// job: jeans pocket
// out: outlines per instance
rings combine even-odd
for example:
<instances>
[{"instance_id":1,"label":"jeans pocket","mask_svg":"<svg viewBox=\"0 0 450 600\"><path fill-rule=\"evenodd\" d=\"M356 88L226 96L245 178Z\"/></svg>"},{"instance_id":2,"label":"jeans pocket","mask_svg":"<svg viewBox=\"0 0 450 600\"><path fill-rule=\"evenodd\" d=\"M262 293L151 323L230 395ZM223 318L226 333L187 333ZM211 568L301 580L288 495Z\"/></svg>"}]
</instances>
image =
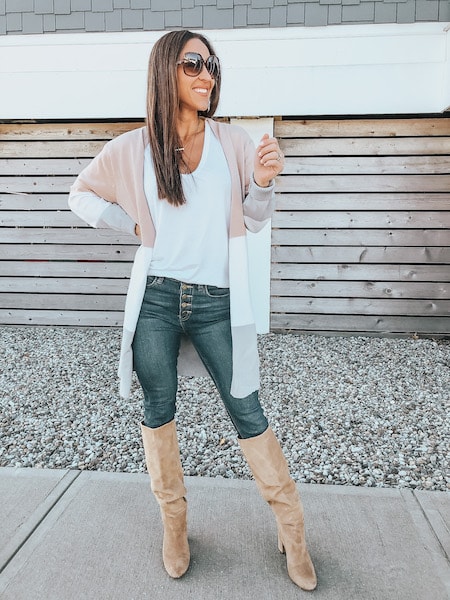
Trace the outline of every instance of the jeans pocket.
<instances>
[{"instance_id":1,"label":"jeans pocket","mask_svg":"<svg viewBox=\"0 0 450 600\"><path fill-rule=\"evenodd\" d=\"M205 288L206 294L210 297L225 297L229 296L229 288L223 288L210 285L206 285Z\"/></svg>"},{"instance_id":2,"label":"jeans pocket","mask_svg":"<svg viewBox=\"0 0 450 600\"><path fill-rule=\"evenodd\" d=\"M164 277L156 276L152 275L147 277L146 289L147 288L153 287L157 285L161 285L164 281Z\"/></svg>"}]
</instances>

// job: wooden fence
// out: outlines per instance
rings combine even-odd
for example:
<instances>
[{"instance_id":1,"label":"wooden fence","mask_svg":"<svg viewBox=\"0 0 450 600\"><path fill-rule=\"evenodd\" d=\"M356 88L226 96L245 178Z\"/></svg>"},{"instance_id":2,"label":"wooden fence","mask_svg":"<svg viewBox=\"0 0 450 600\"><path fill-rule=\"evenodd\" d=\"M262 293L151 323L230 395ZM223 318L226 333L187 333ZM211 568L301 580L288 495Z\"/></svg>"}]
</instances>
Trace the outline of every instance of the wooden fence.
<instances>
[{"instance_id":1,"label":"wooden fence","mask_svg":"<svg viewBox=\"0 0 450 600\"><path fill-rule=\"evenodd\" d=\"M450 118L437 118L277 121L275 131L286 156L286 169L278 181L278 203L273 223L272 238L271 328L276 331L338 332L381 334L409 334L444 335L450 333Z\"/></svg>"},{"instance_id":2,"label":"wooden fence","mask_svg":"<svg viewBox=\"0 0 450 600\"><path fill-rule=\"evenodd\" d=\"M276 121L275 132L287 157L285 173L278 178L278 198L272 236L271 329L278 331L339 332L349 333L442 335L450 333L450 118L429 118ZM92 159L109 139L143 123L0 124L0 324L111 326L121 325L128 278L136 246L131 236L89 228L70 212L67 205L68 190L78 172Z\"/></svg>"},{"instance_id":3,"label":"wooden fence","mask_svg":"<svg viewBox=\"0 0 450 600\"><path fill-rule=\"evenodd\" d=\"M67 202L69 189L79 171L99 152L107 140L143 123L84 123L80 124L0 124L0 323L7 324L113 326L122 324L124 302L131 265L136 248L135 241L130 236L107 230L95 230L86 225L69 210Z\"/></svg>"}]
</instances>

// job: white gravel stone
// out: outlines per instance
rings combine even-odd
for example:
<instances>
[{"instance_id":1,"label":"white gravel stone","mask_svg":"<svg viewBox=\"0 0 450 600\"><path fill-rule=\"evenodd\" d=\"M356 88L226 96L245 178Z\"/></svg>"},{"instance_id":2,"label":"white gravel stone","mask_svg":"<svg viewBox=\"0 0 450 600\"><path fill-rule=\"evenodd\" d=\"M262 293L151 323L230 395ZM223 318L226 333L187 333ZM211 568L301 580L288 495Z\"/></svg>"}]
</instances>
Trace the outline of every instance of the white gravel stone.
<instances>
[{"instance_id":1,"label":"white gravel stone","mask_svg":"<svg viewBox=\"0 0 450 600\"><path fill-rule=\"evenodd\" d=\"M435 490L450 489L448 470L450 439L449 415L450 397L450 341L360 337L330 337L310 335L268 334L259 337L261 364L261 400L270 423L281 442L295 480L299 482ZM118 396L117 365L121 335L118 329L88 329L25 327L2 327L0 331L0 425L1 429L0 466L63 468L135 472L145 471L145 465L140 436L140 423L142 416L142 393L135 379L130 399L126 402ZM184 470L187 475L250 479L250 472L240 452L235 432L210 379L182 377L179 381L177 423Z\"/></svg>"}]
</instances>

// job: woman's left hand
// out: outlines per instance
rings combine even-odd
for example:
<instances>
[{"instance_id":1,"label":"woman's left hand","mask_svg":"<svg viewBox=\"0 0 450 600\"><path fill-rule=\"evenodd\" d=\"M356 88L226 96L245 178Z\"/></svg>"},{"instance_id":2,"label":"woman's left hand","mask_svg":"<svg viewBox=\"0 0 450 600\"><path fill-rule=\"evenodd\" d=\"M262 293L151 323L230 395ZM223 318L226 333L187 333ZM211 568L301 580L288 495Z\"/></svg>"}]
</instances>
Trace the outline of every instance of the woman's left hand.
<instances>
[{"instance_id":1,"label":"woman's left hand","mask_svg":"<svg viewBox=\"0 0 450 600\"><path fill-rule=\"evenodd\" d=\"M264 134L256 150L254 165L254 177L256 184L262 187L266 187L270 185L271 180L275 178L284 168L284 157L280 149L277 139L266 134Z\"/></svg>"}]
</instances>

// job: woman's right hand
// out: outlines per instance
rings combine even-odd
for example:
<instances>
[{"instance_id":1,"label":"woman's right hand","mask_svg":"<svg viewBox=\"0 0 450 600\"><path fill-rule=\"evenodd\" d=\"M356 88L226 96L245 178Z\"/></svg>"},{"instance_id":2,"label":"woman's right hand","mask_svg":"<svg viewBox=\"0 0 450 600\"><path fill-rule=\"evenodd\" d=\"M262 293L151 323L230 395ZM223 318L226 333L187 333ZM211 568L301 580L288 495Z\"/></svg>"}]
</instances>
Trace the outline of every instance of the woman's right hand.
<instances>
[{"instance_id":1,"label":"woman's right hand","mask_svg":"<svg viewBox=\"0 0 450 600\"><path fill-rule=\"evenodd\" d=\"M135 234L140 240L141 236L141 232L139 224L136 224L135 227Z\"/></svg>"}]
</instances>

